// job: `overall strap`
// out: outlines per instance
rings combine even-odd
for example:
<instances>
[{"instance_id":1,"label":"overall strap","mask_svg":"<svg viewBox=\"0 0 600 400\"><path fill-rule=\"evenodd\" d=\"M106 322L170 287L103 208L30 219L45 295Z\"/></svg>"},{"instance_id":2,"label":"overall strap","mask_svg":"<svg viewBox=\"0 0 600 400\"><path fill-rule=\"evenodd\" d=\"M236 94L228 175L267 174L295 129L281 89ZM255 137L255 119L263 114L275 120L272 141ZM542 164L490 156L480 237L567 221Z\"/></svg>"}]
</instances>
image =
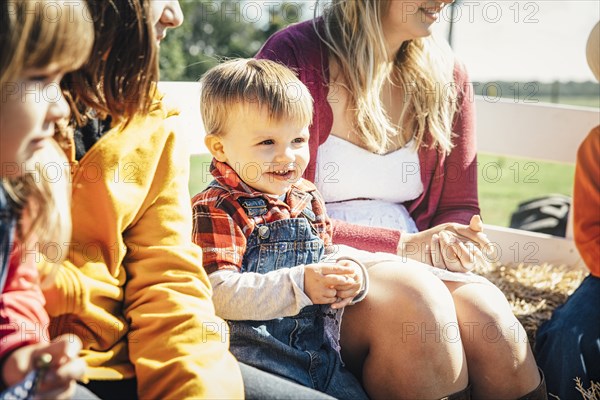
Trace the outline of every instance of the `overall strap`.
<instances>
[{"instance_id":1,"label":"overall strap","mask_svg":"<svg viewBox=\"0 0 600 400\"><path fill-rule=\"evenodd\" d=\"M258 217L264 215L268 212L267 203L265 199L258 197L248 198L244 198L240 197L238 200L239 204L242 206L246 213L250 218Z\"/></svg>"},{"instance_id":2,"label":"overall strap","mask_svg":"<svg viewBox=\"0 0 600 400\"><path fill-rule=\"evenodd\" d=\"M289 195L297 198L301 201L306 201L306 205L302 211L300 212L299 216L304 217L308 222L313 232L318 235L318 231L315 225L317 217L313 210L313 203L315 196L310 192L305 192L293 187Z\"/></svg>"},{"instance_id":3,"label":"overall strap","mask_svg":"<svg viewBox=\"0 0 600 400\"><path fill-rule=\"evenodd\" d=\"M265 199L258 197L240 197L237 201L242 207L250 218L260 216L266 214L268 210L267 207L267 203ZM225 189L217 180L212 180L207 187L214 188L218 188Z\"/></svg>"},{"instance_id":4,"label":"overall strap","mask_svg":"<svg viewBox=\"0 0 600 400\"><path fill-rule=\"evenodd\" d=\"M308 222L312 232L317 236L319 236L319 233L317 229L315 224L316 222L316 216L312 208L312 204L313 203L309 202L300 215L304 217Z\"/></svg>"}]
</instances>

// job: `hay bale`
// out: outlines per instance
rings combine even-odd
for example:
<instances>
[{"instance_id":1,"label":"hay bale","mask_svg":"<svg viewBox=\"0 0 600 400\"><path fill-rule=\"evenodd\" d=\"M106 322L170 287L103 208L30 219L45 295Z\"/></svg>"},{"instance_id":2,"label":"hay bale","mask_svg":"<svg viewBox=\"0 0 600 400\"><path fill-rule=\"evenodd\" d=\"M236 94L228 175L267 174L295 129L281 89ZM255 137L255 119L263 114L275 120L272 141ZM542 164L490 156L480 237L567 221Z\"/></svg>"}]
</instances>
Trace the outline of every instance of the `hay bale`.
<instances>
[{"instance_id":1,"label":"hay bale","mask_svg":"<svg viewBox=\"0 0 600 400\"><path fill-rule=\"evenodd\" d=\"M579 285L588 273L586 269L569 267L564 265L559 266L550 264L532 265L524 264L512 265L495 264L484 270L476 271L498 286L506 296L514 313L526 331L532 348L534 347L535 337L538 327L550 318L554 309L563 304Z\"/></svg>"},{"instance_id":2,"label":"hay bale","mask_svg":"<svg viewBox=\"0 0 600 400\"><path fill-rule=\"evenodd\" d=\"M575 268L564 265L553 265L549 264L533 265L524 264L512 265L497 264L477 271L498 286L506 296L512 308L513 312L526 330L532 350L535 346L535 338L537 330L544 322L550 319L554 310L565 302L568 298L577 288L589 272L580 266ZM575 384L576 388L581 394L583 400L600 400L600 384L592 382L590 388L584 388L580 379L576 378ZM557 396L550 395L551 399Z\"/></svg>"}]
</instances>

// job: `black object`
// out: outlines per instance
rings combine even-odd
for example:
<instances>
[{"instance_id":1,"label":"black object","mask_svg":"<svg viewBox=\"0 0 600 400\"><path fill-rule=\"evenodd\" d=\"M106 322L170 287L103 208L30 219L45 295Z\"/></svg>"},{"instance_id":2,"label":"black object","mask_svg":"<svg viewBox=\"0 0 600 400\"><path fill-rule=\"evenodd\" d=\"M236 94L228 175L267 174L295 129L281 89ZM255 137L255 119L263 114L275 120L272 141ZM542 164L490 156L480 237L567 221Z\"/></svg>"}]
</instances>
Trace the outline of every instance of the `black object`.
<instances>
[{"instance_id":1,"label":"black object","mask_svg":"<svg viewBox=\"0 0 600 400\"><path fill-rule=\"evenodd\" d=\"M10 254L13 245L14 233L16 222L14 217L11 212L6 193L1 183L0 184L0 296L4 289L8 273Z\"/></svg>"},{"instance_id":2,"label":"black object","mask_svg":"<svg viewBox=\"0 0 600 400\"><path fill-rule=\"evenodd\" d=\"M519 204L517 209L511 216L510 227L534 232L550 234L556 236L565 237L569 212L571 205L571 197L560 194L554 194L529 200Z\"/></svg>"}]
</instances>

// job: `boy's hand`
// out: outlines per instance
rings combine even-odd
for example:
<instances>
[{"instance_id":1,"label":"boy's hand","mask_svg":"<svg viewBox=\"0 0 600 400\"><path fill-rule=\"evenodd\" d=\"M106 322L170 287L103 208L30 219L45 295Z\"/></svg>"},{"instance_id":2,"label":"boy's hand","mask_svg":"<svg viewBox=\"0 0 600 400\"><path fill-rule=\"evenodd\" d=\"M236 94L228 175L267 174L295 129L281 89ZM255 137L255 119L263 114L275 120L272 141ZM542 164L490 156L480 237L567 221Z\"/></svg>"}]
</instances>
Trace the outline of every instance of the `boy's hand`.
<instances>
[{"instance_id":1,"label":"boy's hand","mask_svg":"<svg viewBox=\"0 0 600 400\"><path fill-rule=\"evenodd\" d=\"M314 304L332 304L338 301L337 287L345 288L348 285L352 285L355 272L354 267L340 264L322 263L304 265L304 290L306 294Z\"/></svg>"},{"instance_id":2,"label":"boy's hand","mask_svg":"<svg viewBox=\"0 0 600 400\"><path fill-rule=\"evenodd\" d=\"M21 381L31 371L35 368L36 360L45 353L52 355L52 362L45 373L35 394L36 398L69 399L74 394L76 382L84 376L86 364L78 355L82 347L81 340L74 335L65 334L55 339L50 343L41 343L24 346L12 352L6 359L2 368L2 378L7 385L11 386Z\"/></svg>"},{"instance_id":3,"label":"boy's hand","mask_svg":"<svg viewBox=\"0 0 600 400\"><path fill-rule=\"evenodd\" d=\"M353 268L353 273L345 276L349 280L347 283L335 286L337 300L331 307L334 309L340 309L350 304L354 298L356 296L360 293L363 283L363 276L361 268L354 262L344 259L346 260L339 260L336 265Z\"/></svg>"}]
</instances>

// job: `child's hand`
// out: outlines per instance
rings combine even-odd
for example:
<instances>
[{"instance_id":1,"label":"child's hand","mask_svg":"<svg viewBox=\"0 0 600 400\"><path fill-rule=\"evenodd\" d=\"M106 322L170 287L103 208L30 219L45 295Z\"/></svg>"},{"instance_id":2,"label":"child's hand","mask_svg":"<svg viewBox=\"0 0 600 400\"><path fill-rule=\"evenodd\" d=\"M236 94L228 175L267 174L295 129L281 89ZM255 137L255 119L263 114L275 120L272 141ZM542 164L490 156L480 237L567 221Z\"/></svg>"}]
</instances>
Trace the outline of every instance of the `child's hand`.
<instances>
[{"instance_id":1,"label":"child's hand","mask_svg":"<svg viewBox=\"0 0 600 400\"><path fill-rule=\"evenodd\" d=\"M346 287L345 285L353 284L353 278L355 271L353 267L339 264L323 263L317 263L304 266L304 290L306 294L314 304L332 304L339 300L336 287Z\"/></svg>"},{"instance_id":2,"label":"child's hand","mask_svg":"<svg viewBox=\"0 0 600 400\"><path fill-rule=\"evenodd\" d=\"M2 368L2 378L7 385L11 386L21 381L31 371L35 368L36 360L45 353L52 355L52 362L42 378L35 394L36 398L69 399L74 394L76 381L84 376L86 364L78 355L82 347L80 339L74 335L66 334L55 339L50 343L39 343L22 347L12 352L6 359Z\"/></svg>"},{"instance_id":3,"label":"child's hand","mask_svg":"<svg viewBox=\"0 0 600 400\"><path fill-rule=\"evenodd\" d=\"M345 275L349 282L343 284L334 286L336 293L337 301L330 306L334 309L340 309L350 304L354 297L360 293L363 283L363 276L361 268L355 263L349 260L341 260L337 262L338 266L350 267L353 271L352 274Z\"/></svg>"}]
</instances>

